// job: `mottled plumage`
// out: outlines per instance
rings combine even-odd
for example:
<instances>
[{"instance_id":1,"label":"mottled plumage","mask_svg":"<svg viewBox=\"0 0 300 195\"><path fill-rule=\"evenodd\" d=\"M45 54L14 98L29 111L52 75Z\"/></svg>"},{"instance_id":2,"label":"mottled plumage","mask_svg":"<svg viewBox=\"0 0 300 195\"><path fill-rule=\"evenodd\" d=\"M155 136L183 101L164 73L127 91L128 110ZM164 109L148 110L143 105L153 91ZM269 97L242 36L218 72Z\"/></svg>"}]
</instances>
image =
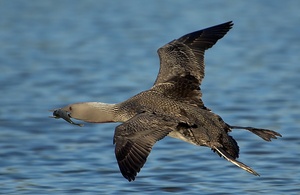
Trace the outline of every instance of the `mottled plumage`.
<instances>
[{"instance_id":1,"label":"mottled plumage","mask_svg":"<svg viewBox=\"0 0 300 195\"><path fill-rule=\"evenodd\" d=\"M191 33L174 40L160 48L158 52L160 60L160 69L156 80L152 88L142 92L123 102L116 104L107 104L95 102L75 103L54 111L55 118L62 118L71 123L76 124L69 118L73 118L89 122L95 122L99 123L108 122L122 122L122 124L116 127L114 136L115 152L116 157L121 172L124 177L130 181L134 180L137 174L145 163L152 148L155 143L166 136L176 138L187 142L196 145L209 147L218 154L239 167L255 175L259 174L246 165L236 160L239 156L239 148L237 143L229 133L232 129L245 129L259 136L267 141L282 135L272 130L249 127L232 126L224 122L221 117L214 113L205 106L201 98L202 94L199 86L204 78L204 54L206 49L210 48L230 30L232 26L232 21Z\"/></svg>"}]
</instances>

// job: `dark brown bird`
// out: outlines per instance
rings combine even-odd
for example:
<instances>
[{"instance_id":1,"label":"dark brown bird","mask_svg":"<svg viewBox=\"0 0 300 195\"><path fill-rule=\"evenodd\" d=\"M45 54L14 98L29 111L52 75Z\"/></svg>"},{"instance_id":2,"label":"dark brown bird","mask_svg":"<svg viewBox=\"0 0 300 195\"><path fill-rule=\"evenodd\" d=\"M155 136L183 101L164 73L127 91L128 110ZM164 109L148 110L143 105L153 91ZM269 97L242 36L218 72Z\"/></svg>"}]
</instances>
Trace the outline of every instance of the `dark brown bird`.
<instances>
[{"instance_id":1,"label":"dark brown bird","mask_svg":"<svg viewBox=\"0 0 300 195\"><path fill-rule=\"evenodd\" d=\"M172 41L159 49L158 50L160 61L160 70L153 87L134 96L123 102L115 104L108 104L97 102L88 102L71 104L63 108L56 109L53 114L55 118L62 118L71 123L77 125L81 125L73 122L71 118L94 123L117 122L122 122L122 124L116 127L113 142L115 145L115 154L122 175L129 181L133 181L138 173L145 163L150 152L155 143L166 136L173 137L198 146L207 146L232 163L254 175L259 175L252 168L236 160L239 155L239 148L234 138L228 134L233 129L245 129L257 135L268 142L272 138L276 139L280 134L272 130L249 127L232 126L224 122L220 116L214 113L206 107L201 99L202 95L201 91L199 87L204 77L204 56L205 50L209 49L231 29L233 24L231 21L212 27L190 33Z\"/></svg>"}]
</instances>

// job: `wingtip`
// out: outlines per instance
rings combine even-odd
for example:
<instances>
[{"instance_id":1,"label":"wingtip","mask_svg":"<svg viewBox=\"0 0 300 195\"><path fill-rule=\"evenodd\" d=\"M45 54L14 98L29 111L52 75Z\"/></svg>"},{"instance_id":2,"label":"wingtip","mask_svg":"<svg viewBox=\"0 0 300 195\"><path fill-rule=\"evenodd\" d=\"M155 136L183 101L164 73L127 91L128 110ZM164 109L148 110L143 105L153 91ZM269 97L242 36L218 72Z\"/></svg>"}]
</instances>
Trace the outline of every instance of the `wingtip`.
<instances>
[{"instance_id":1,"label":"wingtip","mask_svg":"<svg viewBox=\"0 0 300 195\"><path fill-rule=\"evenodd\" d=\"M232 29L234 24L233 21L229 21L218 25L215 26L225 26L223 27L227 26L229 31L231 29Z\"/></svg>"},{"instance_id":2,"label":"wingtip","mask_svg":"<svg viewBox=\"0 0 300 195\"><path fill-rule=\"evenodd\" d=\"M233 21L229 21L222 24L227 25L228 25L229 29L231 29L232 28L234 24Z\"/></svg>"}]
</instances>

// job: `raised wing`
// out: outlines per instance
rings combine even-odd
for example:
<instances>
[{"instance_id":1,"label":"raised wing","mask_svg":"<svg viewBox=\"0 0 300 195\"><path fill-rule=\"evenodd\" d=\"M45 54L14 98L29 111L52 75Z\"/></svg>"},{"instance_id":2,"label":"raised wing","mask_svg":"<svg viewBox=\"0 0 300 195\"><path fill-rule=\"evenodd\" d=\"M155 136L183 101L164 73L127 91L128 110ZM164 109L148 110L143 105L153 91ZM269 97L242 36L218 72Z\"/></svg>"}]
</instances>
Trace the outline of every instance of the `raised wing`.
<instances>
[{"instance_id":1,"label":"raised wing","mask_svg":"<svg viewBox=\"0 0 300 195\"><path fill-rule=\"evenodd\" d=\"M175 77L183 77L187 75L190 75L196 78L197 85L200 85L202 80L204 77L204 51L211 47L229 31L233 24L231 21L225 23L201 30L193 32L176 39L169 43L158 49L158 52L160 60L160 70L154 85L166 82L173 79Z\"/></svg>"},{"instance_id":2,"label":"raised wing","mask_svg":"<svg viewBox=\"0 0 300 195\"><path fill-rule=\"evenodd\" d=\"M205 107L203 102L201 98L202 94L199 86L198 81L195 77L190 75L186 75L186 76L179 77L181 76L171 78L167 83L161 83L153 86L151 89L163 94L167 97L171 99L175 99L176 101L188 103L188 104L197 106L200 108L209 110L209 109Z\"/></svg>"},{"instance_id":3,"label":"raised wing","mask_svg":"<svg viewBox=\"0 0 300 195\"><path fill-rule=\"evenodd\" d=\"M121 173L129 181L133 181L138 173L145 163L150 152L154 144L158 141L163 138L176 127L177 124L171 118L148 113L143 113L136 116L124 123L116 127L114 138L115 149L115 153Z\"/></svg>"}]
</instances>

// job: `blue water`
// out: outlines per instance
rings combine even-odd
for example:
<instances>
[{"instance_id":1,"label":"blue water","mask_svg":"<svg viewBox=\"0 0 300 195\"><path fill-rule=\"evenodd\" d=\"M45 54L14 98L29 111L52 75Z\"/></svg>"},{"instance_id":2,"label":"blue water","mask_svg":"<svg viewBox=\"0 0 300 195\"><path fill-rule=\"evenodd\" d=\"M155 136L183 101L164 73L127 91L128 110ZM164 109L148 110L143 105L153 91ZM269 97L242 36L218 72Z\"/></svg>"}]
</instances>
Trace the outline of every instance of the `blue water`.
<instances>
[{"instance_id":1,"label":"blue water","mask_svg":"<svg viewBox=\"0 0 300 195\"><path fill-rule=\"evenodd\" d=\"M300 54L300 1L281 1L235 1L175 1L171 0L163 1L72 1L42 1L2 0L0 4L0 135L0 194L178 194L300 194L300 102ZM164 44L189 32L224 22L233 20L235 24L233 29L211 49L206 52L206 76L202 86L204 103L230 124L261 127L277 130L284 136L269 143L247 132L237 131L232 133L238 142L241 150L240 160L259 172L262 177L255 177L229 163L212 152L208 148L198 147L167 137L156 144L146 164L135 181L130 183L121 176L115 159L112 138L116 124L86 124L82 128L68 124L64 121L48 118L51 113L47 111L74 102L86 101L117 102L125 100L135 94L152 86L159 68L159 62L156 50Z\"/></svg>"}]
</instances>

